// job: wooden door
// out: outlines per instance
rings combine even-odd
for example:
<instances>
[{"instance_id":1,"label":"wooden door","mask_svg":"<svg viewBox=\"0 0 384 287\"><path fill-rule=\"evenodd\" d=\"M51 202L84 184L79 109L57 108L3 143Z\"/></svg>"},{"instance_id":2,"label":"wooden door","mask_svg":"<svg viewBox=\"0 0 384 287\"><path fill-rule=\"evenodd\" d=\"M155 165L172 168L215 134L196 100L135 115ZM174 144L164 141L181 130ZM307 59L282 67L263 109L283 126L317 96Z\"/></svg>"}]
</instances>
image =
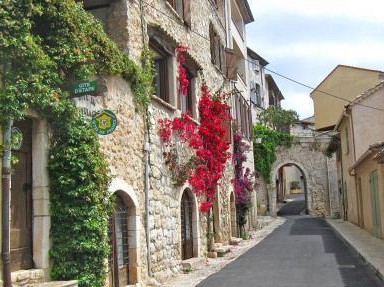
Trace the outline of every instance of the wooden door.
<instances>
[{"instance_id":1,"label":"wooden door","mask_svg":"<svg viewBox=\"0 0 384 287\"><path fill-rule=\"evenodd\" d=\"M357 184L358 185L357 190L357 197L358 215L358 222L359 226L363 228L364 226L364 218L363 207L363 203L362 186L361 177L358 177Z\"/></svg>"},{"instance_id":2,"label":"wooden door","mask_svg":"<svg viewBox=\"0 0 384 287\"><path fill-rule=\"evenodd\" d=\"M380 202L378 188L378 179L377 170L375 170L371 172L371 196L372 206L373 226L373 234L378 237L381 237L382 233L381 226L381 221Z\"/></svg>"},{"instance_id":3,"label":"wooden door","mask_svg":"<svg viewBox=\"0 0 384 287\"><path fill-rule=\"evenodd\" d=\"M193 257L193 243L192 220L192 202L190 197L187 191L184 191L181 202L181 230L182 252L182 260L185 260Z\"/></svg>"},{"instance_id":4,"label":"wooden door","mask_svg":"<svg viewBox=\"0 0 384 287\"><path fill-rule=\"evenodd\" d=\"M110 258L110 264L109 285L115 287L120 287L125 286L129 284L129 273L128 232L127 215L128 217L127 209L125 204L120 196L116 195L116 203L114 212L110 219L110 235L111 239L112 251Z\"/></svg>"},{"instance_id":5,"label":"wooden door","mask_svg":"<svg viewBox=\"0 0 384 287\"><path fill-rule=\"evenodd\" d=\"M10 206L11 210L10 250L11 254L11 270L13 271L23 269L28 269L33 268L32 251L32 121L28 119L16 122L15 122L14 126L20 129L23 135L23 140L21 148L16 151L12 151L13 155L18 158L18 162L12 166L11 185L11 202Z\"/></svg>"}]
</instances>

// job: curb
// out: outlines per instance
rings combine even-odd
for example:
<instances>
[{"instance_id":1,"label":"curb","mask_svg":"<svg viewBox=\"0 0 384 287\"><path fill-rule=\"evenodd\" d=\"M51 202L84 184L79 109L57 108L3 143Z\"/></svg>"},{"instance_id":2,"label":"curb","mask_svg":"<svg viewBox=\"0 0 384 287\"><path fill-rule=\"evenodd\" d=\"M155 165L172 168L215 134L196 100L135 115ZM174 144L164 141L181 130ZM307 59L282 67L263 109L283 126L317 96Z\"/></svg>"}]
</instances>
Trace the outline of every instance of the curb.
<instances>
[{"instance_id":1,"label":"curb","mask_svg":"<svg viewBox=\"0 0 384 287\"><path fill-rule=\"evenodd\" d=\"M335 233L338 238L365 264L380 280L384 282L384 274L373 264L366 258L369 257L363 253L365 252L362 252L351 243L346 236L335 227L333 223L326 218L324 219L327 223Z\"/></svg>"}]
</instances>

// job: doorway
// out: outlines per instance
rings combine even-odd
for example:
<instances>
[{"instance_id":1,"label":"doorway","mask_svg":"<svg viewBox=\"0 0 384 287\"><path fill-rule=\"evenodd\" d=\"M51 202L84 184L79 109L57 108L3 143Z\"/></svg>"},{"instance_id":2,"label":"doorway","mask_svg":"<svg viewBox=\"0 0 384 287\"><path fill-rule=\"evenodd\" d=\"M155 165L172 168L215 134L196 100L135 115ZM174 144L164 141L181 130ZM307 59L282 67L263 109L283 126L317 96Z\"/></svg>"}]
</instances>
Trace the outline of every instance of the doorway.
<instances>
[{"instance_id":1,"label":"doorway","mask_svg":"<svg viewBox=\"0 0 384 287\"><path fill-rule=\"evenodd\" d=\"M191 196L186 188L183 193L181 201L181 249L182 261L194 257L193 242L193 235L192 214L193 208Z\"/></svg>"},{"instance_id":2,"label":"doorway","mask_svg":"<svg viewBox=\"0 0 384 287\"><path fill-rule=\"evenodd\" d=\"M370 179L371 185L371 198L372 206L373 226L373 232L374 236L381 238L382 234L381 225L381 219L380 202L380 198L378 190L378 177L377 170L375 170L371 172L371 181Z\"/></svg>"},{"instance_id":3,"label":"doorway","mask_svg":"<svg viewBox=\"0 0 384 287\"><path fill-rule=\"evenodd\" d=\"M110 263L109 286L118 287L124 286L128 285L130 280L129 267L129 257L128 234L128 210L122 198L117 194L115 196L115 207L112 215L110 218L110 235L112 250L110 257Z\"/></svg>"},{"instance_id":4,"label":"doorway","mask_svg":"<svg viewBox=\"0 0 384 287\"><path fill-rule=\"evenodd\" d=\"M25 119L24 120L15 122L14 127L18 128L21 132L23 137L21 147L17 150L12 150L12 154L18 159L17 163L13 165L13 169L11 179L11 201L10 205L11 219L11 225L10 238L11 244L10 248L11 264L11 270L14 271L24 269L29 269L33 268L33 263L32 226L32 218L33 214L32 207L32 119Z\"/></svg>"}]
</instances>

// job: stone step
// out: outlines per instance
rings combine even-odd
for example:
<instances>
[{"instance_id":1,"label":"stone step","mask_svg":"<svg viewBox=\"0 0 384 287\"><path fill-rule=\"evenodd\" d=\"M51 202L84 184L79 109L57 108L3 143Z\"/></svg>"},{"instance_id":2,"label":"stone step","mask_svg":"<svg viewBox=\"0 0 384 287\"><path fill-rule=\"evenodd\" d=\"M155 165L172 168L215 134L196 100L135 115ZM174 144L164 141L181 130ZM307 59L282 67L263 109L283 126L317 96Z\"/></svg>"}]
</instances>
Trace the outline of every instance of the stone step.
<instances>
[{"instance_id":1,"label":"stone step","mask_svg":"<svg viewBox=\"0 0 384 287\"><path fill-rule=\"evenodd\" d=\"M201 257L194 257L196 258L192 258L185 260L184 259L181 263L183 270L190 270L188 271L199 269L197 268L203 266L205 262L205 258Z\"/></svg>"},{"instance_id":2,"label":"stone step","mask_svg":"<svg viewBox=\"0 0 384 287\"><path fill-rule=\"evenodd\" d=\"M213 249L215 250L213 251L216 252L218 257L222 257L227 253L230 251L231 247L229 246L222 246L218 248Z\"/></svg>"},{"instance_id":3,"label":"stone step","mask_svg":"<svg viewBox=\"0 0 384 287\"><path fill-rule=\"evenodd\" d=\"M78 287L78 282L75 280L71 280L73 281L54 281L37 284L36 283L35 287Z\"/></svg>"},{"instance_id":4,"label":"stone step","mask_svg":"<svg viewBox=\"0 0 384 287\"><path fill-rule=\"evenodd\" d=\"M241 238L231 237L231 239L230 244L233 245L237 245L242 241L244 240Z\"/></svg>"},{"instance_id":5,"label":"stone step","mask_svg":"<svg viewBox=\"0 0 384 287\"><path fill-rule=\"evenodd\" d=\"M41 283L44 281L44 271L41 269L30 269L26 270L21 270L15 271L11 273L11 280L14 286L23 286L28 284L30 285L34 284Z\"/></svg>"},{"instance_id":6,"label":"stone step","mask_svg":"<svg viewBox=\"0 0 384 287\"><path fill-rule=\"evenodd\" d=\"M222 247L223 244L219 242L215 242L217 243L213 243L213 245L212 249L214 250L218 248Z\"/></svg>"}]
</instances>

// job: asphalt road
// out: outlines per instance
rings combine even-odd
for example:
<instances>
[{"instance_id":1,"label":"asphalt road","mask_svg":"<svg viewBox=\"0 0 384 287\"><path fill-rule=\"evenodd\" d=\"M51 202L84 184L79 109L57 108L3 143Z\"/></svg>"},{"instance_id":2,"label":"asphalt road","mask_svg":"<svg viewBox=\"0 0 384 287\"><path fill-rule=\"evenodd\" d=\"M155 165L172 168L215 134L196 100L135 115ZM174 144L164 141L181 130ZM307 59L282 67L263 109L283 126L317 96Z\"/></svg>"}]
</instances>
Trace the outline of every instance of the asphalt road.
<instances>
[{"instance_id":1,"label":"asphalt road","mask_svg":"<svg viewBox=\"0 0 384 287\"><path fill-rule=\"evenodd\" d=\"M200 283L197 287L329 287L384 287L384 282L380 281L335 235L324 219L305 216L288 216L286 222L260 243L236 260L229 264L223 269Z\"/></svg>"}]
</instances>

